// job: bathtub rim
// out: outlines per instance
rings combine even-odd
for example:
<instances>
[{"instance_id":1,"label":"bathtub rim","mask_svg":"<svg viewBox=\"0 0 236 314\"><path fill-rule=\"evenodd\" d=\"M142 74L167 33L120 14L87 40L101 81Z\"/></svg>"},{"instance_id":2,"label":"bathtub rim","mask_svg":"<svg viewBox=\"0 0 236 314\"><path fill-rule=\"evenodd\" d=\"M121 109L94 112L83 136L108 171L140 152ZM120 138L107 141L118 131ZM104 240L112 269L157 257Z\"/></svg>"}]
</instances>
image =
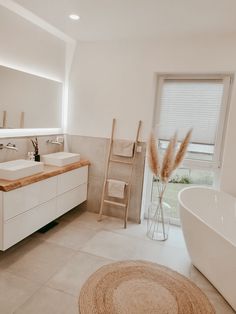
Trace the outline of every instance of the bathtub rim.
<instances>
[{"instance_id":1,"label":"bathtub rim","mask_svg":"<svg viewBox=\"0 0 236 314\"><path fill-rule=\"evenodd\" d=\"M199 216L194 213L188 206L184 205L183 201L181 199L181 195L184 191L198 188L203 189L211 190L216 192L224 194L236 200L233 196L223 191L221 191L212 187L211 187L196 185L197 186L186 187L179 191L178 194L178 201L182 208L183 208L193 215L196 218L206 225L207 225L207 227L216 233L226 241L230 243L232 246L236 248L236 243L233 243L232 240L231 240L218 231L213 227L211 226ZM182 222L180 218L181 224L182 226Z\"/></svg>"}]
</instances>

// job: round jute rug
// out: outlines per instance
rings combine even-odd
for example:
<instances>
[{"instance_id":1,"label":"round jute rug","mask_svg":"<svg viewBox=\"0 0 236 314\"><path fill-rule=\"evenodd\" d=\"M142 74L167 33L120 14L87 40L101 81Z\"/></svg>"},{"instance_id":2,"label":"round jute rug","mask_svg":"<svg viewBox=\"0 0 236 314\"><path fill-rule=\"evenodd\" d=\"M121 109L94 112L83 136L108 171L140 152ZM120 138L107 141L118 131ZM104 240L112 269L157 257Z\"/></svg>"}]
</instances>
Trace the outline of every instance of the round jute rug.
<instances>
[{"instance_id":1,"label":"round jute rug","mask_svg":"<svg viewBox=\"0 0 236 314\"><path fill-rule=\"evenodd\" d=\"M186 278L173 270L157 264L141 261L123 261L104 266L91 275L82 288L79 299L79 306L80 314L175 314L212 314L216 312L205 295L196 285Z\"/></svg>"}]
</instances>

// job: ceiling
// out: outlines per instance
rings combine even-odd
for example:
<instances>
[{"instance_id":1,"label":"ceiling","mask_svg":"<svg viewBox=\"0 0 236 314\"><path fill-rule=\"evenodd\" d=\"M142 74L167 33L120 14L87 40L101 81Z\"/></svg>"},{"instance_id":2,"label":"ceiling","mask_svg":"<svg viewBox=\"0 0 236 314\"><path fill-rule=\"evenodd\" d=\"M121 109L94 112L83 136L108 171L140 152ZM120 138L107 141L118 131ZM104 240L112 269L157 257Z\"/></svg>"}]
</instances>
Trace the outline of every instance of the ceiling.
<instances>
[{"instance_id":1,"label":"ceiling","mask_svg":"<svg viewBox=\"0 0 236 314\"><path fill-rule=\"evenodd\" d=\"M116 40L123 39L136 40L157 39L163 37L191 36L236 34L236 20L235 16L236 8L236 0L16 0L14 1L26 8L75 39L88 41L101 40ZM79 21L72 21L67 16L72 13L76 13L81 17Z\"/></svg>"}]
</instances>

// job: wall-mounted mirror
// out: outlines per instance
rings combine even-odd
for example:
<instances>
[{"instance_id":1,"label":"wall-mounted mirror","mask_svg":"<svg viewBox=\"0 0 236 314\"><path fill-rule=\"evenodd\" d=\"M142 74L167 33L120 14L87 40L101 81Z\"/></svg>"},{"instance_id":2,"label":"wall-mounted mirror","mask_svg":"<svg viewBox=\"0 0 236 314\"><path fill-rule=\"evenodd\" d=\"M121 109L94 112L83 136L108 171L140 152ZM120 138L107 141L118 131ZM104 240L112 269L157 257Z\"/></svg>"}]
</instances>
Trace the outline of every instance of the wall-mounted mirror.
<instances>
[{"instance_id":1,"label":"wall-mounted mirror","mask_svg":"<svg viewBox=\"0 0 236 314\"><path fill-rule=\"evenodd\" d=\"M8 129L31 128L61 128L62 102L62 83L13 69L2 66L0 66L0 128Z\"/></svg>"}]
</instances>

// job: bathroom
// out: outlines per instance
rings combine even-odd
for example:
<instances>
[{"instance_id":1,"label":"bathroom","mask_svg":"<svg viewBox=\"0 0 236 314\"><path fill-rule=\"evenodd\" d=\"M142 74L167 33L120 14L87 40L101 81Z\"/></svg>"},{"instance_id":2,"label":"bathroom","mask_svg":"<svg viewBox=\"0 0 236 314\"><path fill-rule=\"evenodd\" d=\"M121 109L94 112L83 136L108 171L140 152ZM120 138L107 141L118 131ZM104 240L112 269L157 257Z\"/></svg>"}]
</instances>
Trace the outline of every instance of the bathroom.
<instances>
[{"instance_id":1,"label":"bathroom","mask_svg":"<svg viewBox=\"0 0 236 314\"><path fill-rule=\"evenodd\" d=\"M234 13L236 5L233 0L181 1L140 0L105 1L47 0L0 0L0 164L10 161L30 159L34 148L31 140L37 139L42 164L45 156L62 151L80 155L81 168L71 168L71 162L63 173L44 165L44 171L57 171L44 180L39 174L33 183L39 190L26 190L32 186L25 179L24 186L0 193L16 193L24 189L28 204L33 204L30 208L40 208L45 193L56 193L61 178L65 178L65 193L79 190L80 185L86 187L82 194L69 194L64 198L59 194L54 194L55 211L49 202L42 220L40 212L36 216L34 229L28 229L31 220L23 220L20 240L13 239L11 232L19 234L20 224L13 225L5 248L0 250L0 313L69 313L79 313L80 292L90 276L103 266L116 262L131 260L143 260L167 267L190 279L204 294L217 314L235 313L235 305L208 274L197 264L195 255L190 252L191 241L182 232L180 225L187 216L178 216L171 220L167 241L155 241L147 237L147 224L148 208L153 196L153 176L148 165L148 140L152 129L165 122L160 113L160 90L167 79L215 80L223 82L224 105L219 108L214 125L218 135L214 140L215 150L209 163L202 160L188 161L189 151L184 162L184 169L212 173L211 187L236 198L234 174L236 170L236 148L234 144L236 123L236 89L234 79L236 68L236 26ZM116 118L114 138L135 141L138 123L142 121L132 176L127 228L123 227L124 210L110 204L103 205L103 220L98 222L111 135L112 121ZM112 171L112 177L125 181L130 165L116 164ZM16 216L20 216L18 209L25 201L20 200L21 195L7 198ZM71 186L77 180L65 175L88 168L79 186ZM197 230L193 234L193 238L203 242L212 239L208 232L201 238ZM224 250L224 255L236 263L235 242L231 241L234 254ZM200 128L197 124L193 126L192 141ZM141 303L139 311L131 308L127 313L143 313ZM61 206L66 206L54 218L54 213ZM234 206L231 198L221 202ZM32 203L36 192L38 196L37 206ZM231 277L236 279L236 271L233 265ZM5 206L5 197L1 195L1 207ZM46 180L52 184L45 188L42 183ZM97 313L83 310L80 303L80 313ZM178 207L178 197L177 192L173 197ZM174 125L171 135L181 126ZM1 213L0 224L6 218ZM232 227L235 221L232 210ZM46 225L46 230L37 231ZM229 267L226 261L222 268ZM1 236L1 243L7 239ZM12 187L11 180L6 186ZM179 313L174 310L166 313Z\"/></svg>"}]
</instances>

